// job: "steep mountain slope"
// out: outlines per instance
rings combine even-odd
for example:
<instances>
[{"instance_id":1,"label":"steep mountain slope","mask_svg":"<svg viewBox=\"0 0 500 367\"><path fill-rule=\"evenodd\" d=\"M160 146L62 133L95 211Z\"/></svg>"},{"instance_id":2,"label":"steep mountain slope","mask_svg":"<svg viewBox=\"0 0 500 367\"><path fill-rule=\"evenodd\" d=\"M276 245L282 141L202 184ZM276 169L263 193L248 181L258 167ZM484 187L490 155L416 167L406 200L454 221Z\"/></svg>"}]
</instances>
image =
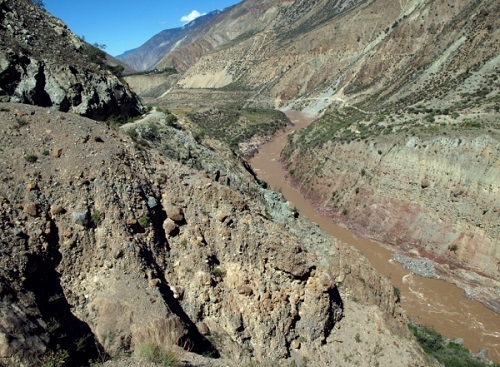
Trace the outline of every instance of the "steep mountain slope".
<instances>
[{"instance_id":1,"label":"steep mountain slope","mask_svg":"<svg viewBox=\"0 0 500 367\"><path fill-rule=\"evenodd\" d=\"M291 102L294 106L308 107L309 112L317 114L334 101L358 102L365 99L367 95L377 96L384 91L376 107L380 108L389 102L395 103L400 97L406 97L405 102L416 102L432 93L452 88L456 91L465 75L498 55L498 3L463 0L453 4L430 1L407 1L392 7L386 0L342 2L319 1L311 2L276 2L265 12L270 16L262 17L263 31L208 54L187 72L179 84L185 88L213 88L230 87L251 88L254 92L254 100L281 108ZM240 5L251 9L252 2L246 1ZM404 86L405 94L399 92ZM300 106L295 102L302 99Z\"/></svg>"},{"instance_id":2,"label":"steep mountain slope","mask_svg":"<svg viewBox=\"0 0 500 367\"><path fill-rule=\"evenodd\" d=\"M220 14L220 11L213 11L190 22L183 27L165 30L156 35L139 47L135 49L127 51L121 55L116 57L126 63L138 71L150 70L156 67L158 63L165 55L170 53L186 44L192 43L201 34L203 34L209 24L213 23L215 18ZM179 67L177 64L172 66Z\"/></svg>"},{"instance_id":3,"label":"steep mountain slope","mask_svg":"<svg viewBox=\"0 0 500 367\"><path fill-rule=\"evenodd\" d=\"M28 0L13 1L9 0L1 0L0 8L0 100L26 103L44 106L53 106L62 111L70 111L96 119L102 120L111 116L123 118L140 114L142 106L136 95L104 66L104 53L79 39L62 22Z\"/></svg>"}]
</instances>

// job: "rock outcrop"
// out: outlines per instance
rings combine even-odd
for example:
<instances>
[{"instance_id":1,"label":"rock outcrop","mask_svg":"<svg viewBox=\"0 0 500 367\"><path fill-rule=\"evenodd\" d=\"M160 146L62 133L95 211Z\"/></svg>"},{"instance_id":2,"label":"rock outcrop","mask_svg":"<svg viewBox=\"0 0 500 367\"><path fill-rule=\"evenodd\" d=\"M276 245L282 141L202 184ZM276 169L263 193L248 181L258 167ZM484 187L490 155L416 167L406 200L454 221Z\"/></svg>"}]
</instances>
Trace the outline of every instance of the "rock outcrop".
<instances>
[{"instance_id":1,"label":"rock outcrop","mask_svg":"<svg viewBox=\"0 0 500 367\"><path fill-rule=\"evenodd\" d=\"M62 22L28 0L13 1L5 0L0 3L0 100L32 104L47 107L52 106L62 111L69 111L95 119L102 120L110 117L123 118L139 115L143 108L138 98L133 92L105 67L103 59L101 65L95 63L100 51L87 44L73 34Z\"/></svg>"}]
</instances>

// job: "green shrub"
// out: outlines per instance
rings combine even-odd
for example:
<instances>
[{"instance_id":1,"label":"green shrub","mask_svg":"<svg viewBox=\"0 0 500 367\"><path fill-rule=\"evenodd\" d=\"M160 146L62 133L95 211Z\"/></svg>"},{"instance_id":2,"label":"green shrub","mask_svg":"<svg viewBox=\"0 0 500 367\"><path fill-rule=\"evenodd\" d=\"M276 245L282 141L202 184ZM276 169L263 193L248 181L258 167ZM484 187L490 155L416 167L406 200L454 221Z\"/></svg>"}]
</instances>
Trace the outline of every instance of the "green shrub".
<instances>
[{"instance_id":1,"label":"green shrub","mask_svg":"<svg viewBox=\"0 0 500 367\"><path fill-rule=\"evenodd\" d=\"M31 163L35 163L38 159L38 157L36 155L30 154L24 157L27 162Z\"/></svg>"},{"instance_id":2,"label":"green shrub","mask_svg":"<svg viewBox=\"0 0 500 367\"><path fill-rule=\"evenodd\" d=\"M69 354L68 351L64 350L59 350L55 351L49 352L40 357L37 365L41 367L61 367L65 366L69 358Z\"/></svg>"},{"instance_id":3,"label":"green shrub","mask_svg":"<svg viewBox=\"0 0 500 367\"><path fill-rule=\"evenodd\" d=\"M91 215L91 220L94 225L97 226L101 224L103 217L103 213L102 213L98 210L94 210Z\"/></svg>"},{"instance_id":4,"label":"green shrub","mask_svg":"<svg viewBox=\"0 0 500 367\"><path fill-rule=\"evenodd\" d=\"M219 267L215 267L214 269L213 267L212 273L214 277L221 278L225 275L225 272Z\"/></svg>"},{"instance_id":5,"label":"green shrub","mask_svg":"<svg viewBox=\"0 0 500 367\"><path fill-rule=\"evenodd\" d=\"M154 363L164 367L180 367L181 363L177 353L162 346L152 343L148 343L139 345L136 351L136 356L141 359L145 360L149 362Z\"/></svg>"},{"instance_id":6,"label":"green shrub","mask_svg":"<svg viewBox=\"0 0 500 367\"><path fill-rule=\"evenodd\" d=\"M138 222L141 227L146 228L150 223L150 218L146 215L145 215L138 218Z\"/></svg>"}]
</instances>

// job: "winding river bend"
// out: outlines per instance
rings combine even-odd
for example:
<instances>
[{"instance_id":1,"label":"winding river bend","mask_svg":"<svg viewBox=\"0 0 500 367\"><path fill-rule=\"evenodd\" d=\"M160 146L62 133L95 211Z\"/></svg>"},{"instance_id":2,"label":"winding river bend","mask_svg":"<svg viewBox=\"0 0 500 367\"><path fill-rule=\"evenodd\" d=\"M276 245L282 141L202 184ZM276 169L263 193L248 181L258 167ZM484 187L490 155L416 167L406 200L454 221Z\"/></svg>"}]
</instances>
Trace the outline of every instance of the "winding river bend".
<instances>
[{"instance_id":1,"label":"winding river bend","mask_svg":"<svg viewBox=\"0 0 500 367\"><path fill-rule=\"evenodd\" d=\"M475 352L484 349L488 350L488 358L500 364L500 315L488 309L478 302L466 298L463 291L454 285L439 280L420 277L403 268L400 264L391 260L393 252L377 243L354 235L344 228L335 224L328 218L318 215L311 204L305 200L301 193L287 183L284 171L279 160L281 152L287 143L287 135L310 124L313 120L295 111L291 111L286 113L296 126L276 135L273 140L261 147L256 155L250 160L250 164L260 179L268 183L272 188L280 190L284 197L296 207L299 213L320 226L322 230L334 237L350 245L354 246L364 254L379 273L389 278L395 287L399 288L401 292L401 303L407 314L419 324L430 325L448 338L463 338L465 346Z\"/></svg>"}]
</instances>

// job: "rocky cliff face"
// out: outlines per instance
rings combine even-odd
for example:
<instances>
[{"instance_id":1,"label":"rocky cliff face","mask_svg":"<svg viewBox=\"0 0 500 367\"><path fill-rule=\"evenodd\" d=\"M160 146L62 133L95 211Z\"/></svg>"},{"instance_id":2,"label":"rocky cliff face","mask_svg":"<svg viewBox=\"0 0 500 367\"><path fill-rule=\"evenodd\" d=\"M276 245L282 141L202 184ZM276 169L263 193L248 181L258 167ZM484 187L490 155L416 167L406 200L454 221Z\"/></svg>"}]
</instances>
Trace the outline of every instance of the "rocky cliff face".
<instances>
[{"instance_id":1,"label":"rocky cliff face","mask_svg":"<svg viewBox=\"0 0 500 367\"><path fill-rule=\"evenodd\" d=\"M32 365L35 360L62 358L73 365L81 365L89 359L136 350L148 342L173 348L177 345L194 352L222 356L228 365L236 365L250 358L263 363L290 359L301 365L308 359L325 365L343 358L370 363L395 364L391 352L400 355L396 365L413 365L420 355L417 348L406 338L405 320L392 286L378 275L358 252L324 235L314 226L296 217L294 211L276 194L260 187L233 154L213 141L210 149L198 143L181 129L167 125L160 115L142 124L137 122L128 133L135 141L92 121L67 114L17 104L2 104L0 113L2 150L0 165L3 179L0 188L2 241L0 304L1 314L0 364ZM370 352L384 348L384 354ZM206 358L203 365L212 365Z\"/></svg>"},{"instance_id":2,"label":"rocky cliff face","mask_svg":"<svg viewBox=\"0 0 500 367\"><path fill-rule=\"evenodd\" d=\"M113 116L120 118L139 115L142 110L142 106L136 95L114 75L103 67L96 64L94 59L98 51L76 37L62 22L27 0L16 1L2 0L0 4L0 83L0 100L33 104L43 106L53 106L62 111L69 111L100 120Z\"/></svg>"}]
</instances>

